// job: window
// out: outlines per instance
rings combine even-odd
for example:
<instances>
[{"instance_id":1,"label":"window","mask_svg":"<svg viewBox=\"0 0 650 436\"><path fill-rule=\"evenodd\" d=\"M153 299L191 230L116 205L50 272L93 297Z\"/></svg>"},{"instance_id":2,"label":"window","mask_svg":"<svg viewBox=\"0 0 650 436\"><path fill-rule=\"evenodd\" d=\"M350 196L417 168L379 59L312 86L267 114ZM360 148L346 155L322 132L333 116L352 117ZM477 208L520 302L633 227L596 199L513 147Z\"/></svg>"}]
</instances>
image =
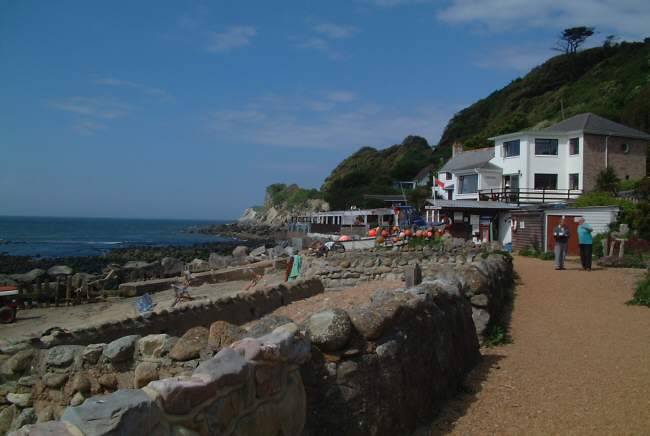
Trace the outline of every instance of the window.
<instances>
[{"instance_id":1,"label":"window","mask_svg":"<svg viewBox=\"0 0 650 436\"><path fill-rule=\"evenodd\" d=\"M579 174L577 173L572 173L574 174L569 174L569 189L572 190L578 190L579 188Z\"/></svg>"},{"instance_id":2,"label":"window","mask_svg":"<svg viewBox=\"0 0 650 436\"><path fill-rule=\"evenodd\" d=\"M535 154L543 156L556 156L558 153L558 139L543 139L535 138Z\"/></svg>"},{"instance_id":3,"label":"window","mask_svg":"<svg viewBox=\"0 0 650 436\"><path fill-rule=\"evenodd\" d=\"M452 173L448 172L445 173L446 180L452 180Z\"/></svg>"},{"instance_id":4,"label":"window","mask_svg":"<svg viewBox=\"0 0 650 436\"><path fill-rule=\"evenodd\" d=\"M520 140L514 140L512 141L507 141L503 143L503 155L504 157L508 157L519 156L520 154Z\"/></svg>"},{"instance_id":5,"label":"window","mask_svg":"<svg viewBox=\"0 0 650 436\"><path fill-rule=\"evenodd\" d=\"M465 194L476 193L478 189L478 174L473 174L475 175L460 176L459 179L460 188L459 191L460 194Z\"/></svg>"},{"instance_id":6,"label":"window","mask_svg":"<svg viewBox=\"0 0 650 436\"><path fill-rule=\"evenodd\" d=\"M570 155L575 155L579 154L579 138L571 138L569 141L569 151Z\"/></svg>"},{"instance_id":7,"label":"window","mask_svg":"<svg viewBox=\"0 0 650 436\"><path fill-rule=\"evenodd\" d=\"M628 154L630 151L630 145L626 143L622 143L624 144L621 144L621 150L624 154Z\"/></svg>"},{"instance_id":8,"label":"window","mask_svg":"<svg viewBox=\"0 0 650 436\"><path fill-rule=\"evenodd\" d=\"M534 189L539 190L545 189L549 190L553 190L557 189L557 184L558 174L534 174Z\"/></svg>"}]
</instances>

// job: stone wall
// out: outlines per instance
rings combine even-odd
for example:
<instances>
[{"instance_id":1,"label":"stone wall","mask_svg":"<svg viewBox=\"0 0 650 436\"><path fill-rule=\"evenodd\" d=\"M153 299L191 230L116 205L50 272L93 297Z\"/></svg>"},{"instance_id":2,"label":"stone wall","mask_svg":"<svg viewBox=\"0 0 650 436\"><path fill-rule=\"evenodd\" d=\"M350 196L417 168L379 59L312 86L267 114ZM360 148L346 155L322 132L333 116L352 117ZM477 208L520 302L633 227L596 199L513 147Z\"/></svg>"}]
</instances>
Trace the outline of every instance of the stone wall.
<instances>
[{"instance_id":1,"label":"stone wall","mask_svg":"<svg viewBox=\"0 0 650 436\"><path fill-rule=\"evenodd\" d=\"M433 417L445 400L456 394L467 373L480 358L475 323L482 321L475 310L499 312L499 289L507 290L512 284L512 262L507 255L482 253L462 265L442 263L432 267L421 284L407 289L375 290L368 305L349 310L331 309L315 313L299 326L287 320L265 317L242 328L222 321L214 322L209 329L195 326L176 339L166 335L126 336L105 345L61 346L36 352L29 348L17 349L1 366L23 374L7 397L12 405L1 410L14 421L14 428L34 420L33 414L46 383L61 384L47 391L47 396L70 398L70 406L60 410L61 420L24 427L17 435L42 434L48 429L57 434L85 434L223 435L387 435L411 433L418 424ZM36 377L27 371L33 364L43 369Z\"/></svg>"},{"instance_id":2,"label":"stone wall","mask_svg":"<svg viewBox=\"0 0 650 436\"><path fill-rule=\"evenodd\" d=\"M491 250L496 247L478 247L459 239L450 239L437 248L423 247L416 249L405 248L399 251L380 249L360 252L332 253L325 257L312 257L304 261L304 276L320 279L326 288L333 289L348 286L354 286L363 281L378 280L400 280L404 278L406 270L418 264L424 277L436 277L436 281L443 281L454 286L460 282L462 293L471 303L479 340L484 337L491 321L498 320L501 310L510 294L513 281L513 269L510 257L503 257L504 262L490 262ZM490 268L499 268L498 282L491 273Z\"/></svg>"},{"instance_id":3,"label":"stone wall","mask_svg":"<svg viewBox=\"0 0 650 436\"><path fill-rule=\"evenodd\" d=\"M312 360L301 368L307 394L307 410L306 435L346 434L351 435L383 435L406 434L415 430L418 423L432 418L446 399L454 395L468 372L480 358L475 322L482 322L481 311L497 310L483 305L478 312L471 302L488 290L507 286L512 277L509 258L499 255L491 255L461 268L443 268L416 287L400 290L375 290L369 305L348 311L336 310L321 312L308 319L305 326L312 340ZM499 299L493 294L494 305Z\"/></svg>"},{"instance_id":4,"label":"stone wall","mask_svg":"<svg viewBox=\"0 0 650 436\"><path fill-rule=\"evenodd\" d=\"M62 435L191 435L217 434L222 435L299 435L303 429L306 412L305 392L298 369L300 364L309 359L310 343L291 322L256 340L249 338L222 349L213 357L200 363L196 368L181 376L152 381L141 389L120 389L108 394L95 396L78 405L67 407L60 420L25 426L13 435L53 434Z\"/></svg>"},{"instance_id":5,"label":"stone wall","mask_svg":"<svg viewBox=\"0 0 650 436\"><path fill-rule=\"evenodd\" d=\"M293 301L304 299L324 291L322 283L316 278L303 280L265 287L249 292L242 292L233 297L220 298L215 300L201 300L188 302L178 306L154 311L148 314L71 331L67 334L45 339L48 345L72 344L83 345L101 342L108 342L123 336L134 334L143 335L157 333L167 333L173 335L180 335L188 329L197 326L208 326L217 319L236 324L241 324L257 319L270 312Z\"/></svg>"}]
</instances>

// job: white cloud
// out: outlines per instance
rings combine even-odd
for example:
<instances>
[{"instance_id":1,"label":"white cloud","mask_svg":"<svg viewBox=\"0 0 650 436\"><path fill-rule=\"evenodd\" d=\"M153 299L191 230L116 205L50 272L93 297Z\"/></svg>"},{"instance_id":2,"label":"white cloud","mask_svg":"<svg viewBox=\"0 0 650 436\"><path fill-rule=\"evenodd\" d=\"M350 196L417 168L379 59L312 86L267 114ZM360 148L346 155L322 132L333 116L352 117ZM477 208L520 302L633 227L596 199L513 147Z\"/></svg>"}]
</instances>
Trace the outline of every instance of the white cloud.
<instances>
[{"instance_id":1,"label":"white cloud","mask_svg":"<svg viewBox=\"0 0 650 436\"><path fill-rule=\"evenodd\" d=\"M207 119L208 127L220 140L235 143L249 143L277 147L300 148L312 148L355 149L364 144L381 147L399 142L409 134L421 135L437 142L449 117L459 108L451 107L423 106L419 107L392 105L381 106L369 103L359 102L352 107L344 106L328 111L315 111L310 114L305 114L304 105L286 103L295 101L295 97L284 99L274 95L272 99L263 98L249 104L244 107L213 112ZM301 101L314 101L314 97L306 96Z\"/></svg>"},{"instance_id":2,"label":"white cloud","mask_svg":"<svg viewBox=\"0 0 650 436\"><path fill-rule=\"evenodd\" d=\"M257 31L255 27L251 26L231 26L221 33L213 32L209 32L209 41L205 48L206 51L214 53L224 53L232 50L250 45L252 38L257 35Z\"/></svg>"},{"instance_id":3,"label":"white cloud","mask_svg":"<svg viewBox=\"0 0 650 436\"><path fill-rule=\"evenodd\" d=\"M126 87L138 90L148 95L163 99L167 99L171 97L166 91L162 89L141 84L130 81L122 80L110 77L105 77L101 78L94 79L94 83L100 85L107 86Z\"/></svg>"},{"instance_id":4,"label":"white cloud","mask_svg":"<svg viewBox=\"0 0 650 436\"><path fill-rule=\"evenodd\" d=\"M340 60L345 59L345 55L332 47L330 43L324 38L316 36L294 36L296 35L288 37L297 48L316 51L322 53L332 60Z\"/></svg>"},{"instance_id":5,"label":"white cloud","mask_svg":"<svg viewBox=\"0 0 650 436\"><path fill-rule=\"evenodd\" d=\"M593 26L599 28L611 29L623 36L638 38L647 37L650 32L650 2L646 0L575 0L571 1L561 0L452 0L451 4L438 13L438 18L449 23L476 23L492 31L512 30L516 28L545 27L561 28L579 25Z\"/></svg>"},{"instance_id":6,"label":"white cloud","mask_svg":"<svg viewBox=\"0 0 650 436\"><path fill-rule=\"evenodd\" d=\"M346 25L342 25L331 23L321 23L314 26L314 31L327 37L333 39L342 39L349 38L353 36L359 32L359 28L352 26Z\"/></svg>"},{"instance_id":7,"label":"white cloud","mask_svg":"<svg viewBox=\"0 0 650 436\"><path fill-rule=\"evenodd\" d=\"M64 99L47 101L48 105L54 108L67 112L90 117L104 119L114 119L127 116L131 112L132 107L115 99L109 98L68 97Z\"/></svg>"}]
</instances>

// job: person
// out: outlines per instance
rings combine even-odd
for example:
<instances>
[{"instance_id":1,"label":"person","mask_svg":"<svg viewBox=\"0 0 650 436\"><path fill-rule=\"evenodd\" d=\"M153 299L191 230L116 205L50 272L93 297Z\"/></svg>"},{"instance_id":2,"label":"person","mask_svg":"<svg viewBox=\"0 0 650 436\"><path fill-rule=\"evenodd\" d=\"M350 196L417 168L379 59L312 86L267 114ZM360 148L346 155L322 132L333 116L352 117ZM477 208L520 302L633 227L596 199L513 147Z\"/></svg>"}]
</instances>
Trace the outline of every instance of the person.
<instances>
[{"instance_id":1,"label":"person","mask_svg":"<svg viewBox=\"0 0 650 436\"><path fill-rule=\"evenodd\" d=\"M592 261L592 235L593 229L591 225L585 223L585 219L581 217L578 221L579 225L577 230L580 248L580 254L581 262L583 269L587 271L591 271Z\"/></svg>"},{"instance_id":2,"label":"person","mask_svg":"<svg viewBox=\"0 0 650 436\"><path fill-rule=\"evenodd\" d=\"M564 263L566 256L567 252L568 242L570 235L569 229L565 225L565 218L566 217L562 216L558 225L554 229L553 235L555 240L555 246L554 250L555 258L555 270L564 270Z\"/></svg>"}]
</instances>

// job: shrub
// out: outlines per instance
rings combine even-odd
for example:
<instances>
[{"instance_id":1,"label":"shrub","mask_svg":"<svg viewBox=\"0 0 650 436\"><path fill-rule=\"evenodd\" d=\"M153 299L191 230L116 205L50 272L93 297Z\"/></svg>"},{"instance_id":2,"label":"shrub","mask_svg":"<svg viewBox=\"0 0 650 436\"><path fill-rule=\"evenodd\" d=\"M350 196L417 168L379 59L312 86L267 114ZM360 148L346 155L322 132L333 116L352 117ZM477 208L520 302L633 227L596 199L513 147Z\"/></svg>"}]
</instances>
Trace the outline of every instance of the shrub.
<instances>
[{"instance_id":1,"label":"shrub","mask_svg":"<svg viewBox=\"0 0 650 436\"><path fill-rule=\"evenodd\" d=\"M537 257L542 260L554 260L554 253L547 251L546 252L540 253Z\"/></svg>"},{"instance_id":2,"label":"shrub","mask_svg":"<svg viewBox=\"0 0 650 436\"><path fill-rule=\"evenodd\" d=\"M638 284L632 300L628 301L627 304L634 305L641 305L645 306L650 307L650 271L648 271L645 276Z\"/></svg>"},{"instance_id":3,"label":"shrub","mask_svg":"<svg viewBox=\"0 0 650 436\"><path fill-rule=\"evenodd\" d=\"M598 234L593 237L592 253L596 258L600 258L607 254L605 253L604 252L604 247L603 240L607 239L608 235L606 234Z\"/></svg>"}]
</instances>

